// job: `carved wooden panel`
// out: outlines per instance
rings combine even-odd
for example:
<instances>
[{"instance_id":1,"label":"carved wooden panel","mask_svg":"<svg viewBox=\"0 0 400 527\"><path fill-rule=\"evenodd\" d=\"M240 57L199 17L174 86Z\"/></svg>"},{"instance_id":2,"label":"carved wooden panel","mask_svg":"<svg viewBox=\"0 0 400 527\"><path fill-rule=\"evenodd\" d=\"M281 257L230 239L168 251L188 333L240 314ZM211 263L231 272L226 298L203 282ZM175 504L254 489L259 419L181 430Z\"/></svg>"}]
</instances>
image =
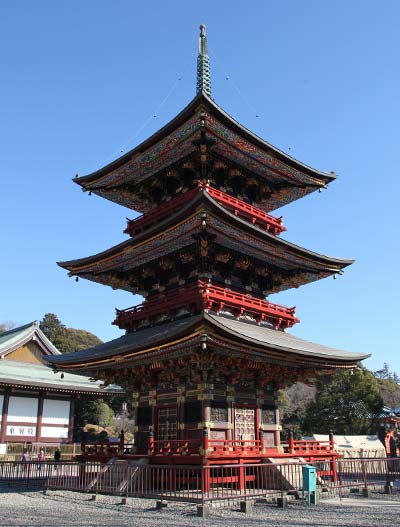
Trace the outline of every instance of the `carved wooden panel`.
<instances>
[{"instance_id":1,"label":"carved wooden panel","mask_svg":"<svg viewBox=\"0 0 400 527\"><path fill-rule=\"evenodd\" d=\"M227 403L220 402L222 403L212 401L211 407L210 410L210 418L211 422L218 423L224 423L228 422L228 408Z\"/></svg>"},{"instance_id":2,"label":"carved wooden panel","mask_svg":"<svg viewBox=\"0 0 400 527\"><path fill-rule=\"evenodd\" d=\"M177 439L177 407L166 407L164 408L158 408L158 417L157 421L158 425L157 430L157 440L172 440Z\"/></svg>"},{"instance_id":3,"label":"carved wooden panel","mask_svg":"<svg viewBox=\"0 0 400 527\"><path fill-rule=\"evenodd\" d=\"M211 430L210 433L210 439L213 440L225 440L226 438L226 431L222 430Z\"/></svg>"},{"instance_id":4,"label":"carved wooden panel","mask_svg":"<svg viewBox=\"0 0 400 527\"><path fill-rule=\"evenodd\" d=\"M255 408L234 408L235 437L236 440L255 440Z\"/></svg>"},{"instance_id":5,"label":"carved wooden panel","mask_svg":"<svg viewBox=\"0 0 400 527\"><path fill-rule=\"evenodd\" d=\"M275 447L275 437L274 433L272 433L264 432L264 443L266 448L271 448Z\"/></svg>"},{"instance_id":6,"label":"carved wooden panel","mask_svg":"<svg viewBox=\"0 0 400 527\"><path fill-rule=\"evenodd\" d=\"M275 408L269 407L263 407L262 410L261 415L262 423L265 424L276 424L276 413Z\"/></svg>"}]
</instances>

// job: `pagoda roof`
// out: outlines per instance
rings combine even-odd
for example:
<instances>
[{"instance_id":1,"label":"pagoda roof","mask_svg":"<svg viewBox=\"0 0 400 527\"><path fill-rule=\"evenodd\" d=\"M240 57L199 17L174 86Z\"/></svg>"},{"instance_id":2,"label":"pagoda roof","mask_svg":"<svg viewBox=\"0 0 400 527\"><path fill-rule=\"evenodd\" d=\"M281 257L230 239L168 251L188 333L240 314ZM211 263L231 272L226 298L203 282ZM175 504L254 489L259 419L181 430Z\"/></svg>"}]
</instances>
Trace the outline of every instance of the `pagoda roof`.
<instances>
[{"instance_id":1,"label":"pagoda roof","mask_svg":"<svg viewBox=\"0 0 400 527\"><path fill-rule=\"evenodd\" d=\"M211 346L229 345L228 354L239 348L253 358L268 362L284 363L299 367L315 366L317 364L322 367L351 367L369 356L369 354L351 353L307 341L290 334L264 326L259 326L252 322L233 319L223 315L203 313L195 316L161 324L150 328L142 329L106 343L85 350L46 359L59 370L72 369L88 372L105 368L117 368L159 360L201 342L209 342Z\"/></svg>"},{"instance_id":2,"label":"pagoda roof","mask_svg":"<svg viewBox=\"0 0 400 527\"><path fill-rule=\"evenodd\" d=\"M4 358L7 355L33 339L45 355L60 355L61 353L50 341L41 330L37 321L33 321L25 325L10 329L10 330L0 333L0 359Z\"/></svg>"},{"instance_id":3,"label":"pagoda roof","mask_svg":"<svg viewBox=\"0 0 400 527\"><path fill-rule=\"evenodd\" d=\"M201 215L203 210L200 205L206 205L211 214L207 218L207 228L210 233L216 234L215 243L234 249L245 254L287 269L304 269L304 276L293 284L286 284L272 292L277 292L288 287L298 286L335 273L339 273L354 261L349 259L341 259L317 253L298 246L282 238L270 233L256 225L242 219L220 205L206 192L200 191L187 205L158 224L142 233L103 252L88 257L57 263L73 275L77 275L101 283L106 283L100 274L113 270L131 270L159 257L194 243L193 234L201 230ZM315 273L322 274L316 277ZM123 284L119 288L124 289Z\"/></svg>"},{"instance_id":4,"label":"pagoda roof","mask_svg":"<svg viewBox=\"0 0 400 527\"><path fill-rule=\"evenodd\" d=\"M289 187L283 195L260 208L273 210L320 188L324 188L336 178L335 174L317 170L297 160L264 140L239 123L219 106L202 90L194 98L177 116L146 140L122 156L100 169L88 175L75 177L74 181L83 188L117 203L142 212L146 210L139 200L135 201L131 196L124 195L118 188L125 183L137 184L195 151L195 147L192 142L194 138L201 130L208 131L216 141L212 150L226 159L230 159L263 177L271 177L276 183L285 184Z\"/></svg>"}]
</instances>

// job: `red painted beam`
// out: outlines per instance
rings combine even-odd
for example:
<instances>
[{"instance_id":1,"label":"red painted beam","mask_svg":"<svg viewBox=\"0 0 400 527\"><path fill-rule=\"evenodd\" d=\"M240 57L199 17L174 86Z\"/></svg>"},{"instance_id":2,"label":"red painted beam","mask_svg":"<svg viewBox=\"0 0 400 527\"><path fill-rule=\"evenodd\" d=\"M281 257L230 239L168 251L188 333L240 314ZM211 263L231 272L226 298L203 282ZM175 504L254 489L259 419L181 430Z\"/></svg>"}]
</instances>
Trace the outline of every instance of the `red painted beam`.
<instances>
[{"instance_id":1,"label":"red painted beam","mask_svg":"<svg viewBox=\"0 0 400 527\"><path fill-rule=\"evenodd\" d=\"M117 310L117 315L113 324L128 331L135 330L139 322L148 319L151 323L157 316L165 314L172 317L179 308L186 308L193 314L200 310L220 312L225 309L231 310L237 318L249 312L261 323L267 319L277 328L286 328L291 327L300 320L295 315L295 307L290 308L264 300L240 293L208 283L200 281L195 284L178 290L173 290L162 297L156 296L147 300L142 304L123 310Z\"/></svg>"}]
</instances>

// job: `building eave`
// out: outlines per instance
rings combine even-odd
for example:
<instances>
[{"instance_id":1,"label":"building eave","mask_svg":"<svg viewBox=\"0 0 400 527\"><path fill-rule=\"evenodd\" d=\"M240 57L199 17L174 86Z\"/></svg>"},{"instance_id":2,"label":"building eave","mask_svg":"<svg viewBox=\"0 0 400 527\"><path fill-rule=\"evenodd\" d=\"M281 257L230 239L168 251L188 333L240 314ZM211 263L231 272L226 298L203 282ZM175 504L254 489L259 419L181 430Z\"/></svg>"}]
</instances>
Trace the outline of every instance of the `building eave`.
<instances>
[{"instance_id":1,"label":"building eave","mask_svg":"<svg viewBox=\"0 0 400 527\"><path fill-rule=\"evenodd\" d=\"M271 352L274 352L274 362L279 355L282 360L292 361L297 360L299 366L305 367L317 364L327 367L354 367L358 362L367 358L369 354L351 353L306 341L288 333L242 321L235 321L220 315L204 313L182 320L161 324L152 328L142 329L109 342L84 350L59 357L52 357L47 360L59 369L67 371L74 370L85 371L124 367L150 356L153 361L155 355L159 355L172 348L181 349L186 342L213 332L230 338L248 348L250 357L253 352L268 362Z\"/></svg>"},{"instance_id":2,"label":"building eave","mask_svg":"<svg viewBox=\"0 0 400 527\"><path fill-rule=\"evenodd\" d=\"M303 258L307 258L312 261L325 266L325 271L332 274L341 272L341 270L355 262L351 259L342 259L318 253L304 248L268 232L253 224L242 219L226 210L223 206L219 205L207 192L199 192L188 204L176 213L142 233L111 248L91 256L73 260L58 262L59 266L78 276L90 271L90 266L97 265L103 260L108 261L126 251L132 251L138 246L142 246L149 239L154 239L158 236L164 236L166 229L173 229L175 225L179 222L180 218L187 216L188 211L197 207L202 200L222 217L239 228L265 242L292 252Z\"/></svg>"},{"instance_id":3,"label":"building eave","mask_svg":"<svg viewBox=\"0 0 400 527\"><path fill-rule=\"evenodd\" d=\"M117 169L138 155L143 153L166 137L183 124L199 110L202 106L209 110L213 115L239 135L243 137L258 148L272 155L280 161L301 172L315 179L320 180L320 183L314 182L316 188L325 186L336 178L335 173L329 173L315 169L299 161L261 138L239 123L203 92L200 92L179 114L147 139L122 156L103 167L87 175L81 176L77 176L72 180L81 186L85 190L86 188L96 192L92 185L96 180Z\"/></svg>"}]
</instances>

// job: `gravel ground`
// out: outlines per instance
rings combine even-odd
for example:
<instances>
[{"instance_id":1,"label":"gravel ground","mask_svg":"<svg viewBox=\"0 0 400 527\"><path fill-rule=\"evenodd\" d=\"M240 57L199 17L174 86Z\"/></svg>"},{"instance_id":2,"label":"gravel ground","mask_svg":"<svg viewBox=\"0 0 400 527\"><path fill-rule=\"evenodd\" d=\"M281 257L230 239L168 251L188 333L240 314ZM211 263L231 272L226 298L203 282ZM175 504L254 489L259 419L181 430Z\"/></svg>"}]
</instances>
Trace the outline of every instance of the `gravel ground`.
<instances>
[{"instance_id":1,"label":"gravel ground","mask_svg":"<svg viewBox=\"0 0 400 527\"><path fill-rule=\"evenodd\" d=\"M208 520L196 516L196 504L169 503L167 508L155 511L155 500L131 499L123 506L117 497L99 496L96 501L90 501L88 494L54 491L50 491L45 495L39 491L19 491L14 488L7 489L1 488L0 493L0 527L11 527L78 527L123 527L127 526L154 527L189 527L200 525L230 527L248 526L295 527L313 526L324 527L336 526L375 527L385 525L400 526L400 500L394 497L387 501L383 496L375 495L371 501L359 498L323 500L317 507L307 507L299 502L291 502L287 508L279 509L274 505L256 504L249 514L240 513L235 506L229 507L212 508Z\"/></svg>"}]
</instances>

